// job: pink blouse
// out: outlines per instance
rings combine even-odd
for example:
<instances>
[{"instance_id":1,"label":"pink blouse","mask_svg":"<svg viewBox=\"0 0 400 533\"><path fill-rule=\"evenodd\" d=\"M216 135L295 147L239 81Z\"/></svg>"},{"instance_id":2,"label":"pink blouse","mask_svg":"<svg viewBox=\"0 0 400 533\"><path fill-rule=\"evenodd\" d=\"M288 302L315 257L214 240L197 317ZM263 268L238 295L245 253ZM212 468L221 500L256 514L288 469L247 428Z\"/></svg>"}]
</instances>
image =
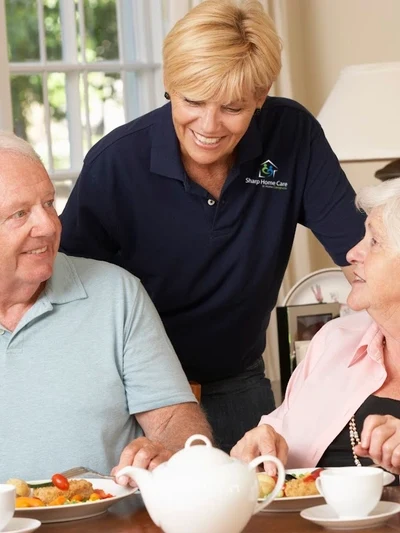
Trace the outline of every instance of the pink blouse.
<instances>
[{"instance_id":1,"label":"pink blouse","mask_svg":"<svg viewBox=\"0 0 400 533\"><path fill-rule=\"evenodd\" d=\"M271 413L262 417L259 424L269 424L286 439L290 450L286 468L315 467L328 446L344 427L366 398L380 388L385 381L387 375L383 362L383 336L378 326L365 311L348 316L335 319L329 322L313 337L304 361L297 367L288 384L285 398L281 406Z\"/></svg>"}]
</instances>

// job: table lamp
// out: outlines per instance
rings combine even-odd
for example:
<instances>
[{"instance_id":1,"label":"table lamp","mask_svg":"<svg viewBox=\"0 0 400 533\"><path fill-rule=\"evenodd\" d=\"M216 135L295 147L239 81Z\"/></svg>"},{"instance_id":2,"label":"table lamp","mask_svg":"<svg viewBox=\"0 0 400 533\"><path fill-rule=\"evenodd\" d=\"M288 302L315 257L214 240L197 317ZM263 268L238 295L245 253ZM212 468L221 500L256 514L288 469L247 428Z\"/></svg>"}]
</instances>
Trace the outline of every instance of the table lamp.
<instances>
[{"instance_id":1,"label":"table lamp","mask_svg":"<svg viewBox=\"0 0 400 533\"><path fill-rule=\"evenodd\" d=\"M369 161L382 160L394 160L374 174L377 178L383 180L400 177L400 62L353 65L346 67L341 71L339 78L317 117L333 150L341 162Z\"/></svg>"}]
</instances>

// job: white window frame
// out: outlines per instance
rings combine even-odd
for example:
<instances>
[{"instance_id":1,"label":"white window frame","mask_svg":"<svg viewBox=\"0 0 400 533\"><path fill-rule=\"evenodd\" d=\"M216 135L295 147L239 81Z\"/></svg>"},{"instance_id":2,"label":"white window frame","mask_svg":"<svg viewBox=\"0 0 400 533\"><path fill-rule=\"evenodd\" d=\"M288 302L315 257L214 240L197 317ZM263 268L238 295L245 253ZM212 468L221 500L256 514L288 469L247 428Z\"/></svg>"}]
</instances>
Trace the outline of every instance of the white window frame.
<instances>
[{"instance_id":1,"label":"white window frame","mask_svg":"<svg viewBox=\"0 0 400 533\"><path fill-rule=\"evenodd\" d=\"M43 76L43 100L48 152L48 173L54 182L70 180L74 183L79 174L83 160L83 140L85 136L90 147L91 132L88 117L88 101L85 102L86 128L82 128L79 89L79 77L82 73L87 96L87 75L91 72L108 72L119 73L123 82L124 119L127 122L165 103L162 75L162 41L169 28L164 15L169 16L172 2L180 4L182 0L133 0L116 0L119 43L119 60L86 63L85 56L79 63L76 47L75 3L70 0L60 0L60 14L62 29L63 61L47 61L43 17L43 0L37 0L39 29L40 61L19 63L9 62L7 55L7 41L5 0L0 1L0 128L9 131L13 130L10 78L13 74L38 75ZM70 146L71 167L66 170L54 170L51 142L50 118L46 79L51 72L60 72L66 75L67 118ZM77 0L81 23L79 30L83 38L84 28L84 0ZM136 81L133 88L132 73L136 74Z\"/></svg>"}]
</instances>

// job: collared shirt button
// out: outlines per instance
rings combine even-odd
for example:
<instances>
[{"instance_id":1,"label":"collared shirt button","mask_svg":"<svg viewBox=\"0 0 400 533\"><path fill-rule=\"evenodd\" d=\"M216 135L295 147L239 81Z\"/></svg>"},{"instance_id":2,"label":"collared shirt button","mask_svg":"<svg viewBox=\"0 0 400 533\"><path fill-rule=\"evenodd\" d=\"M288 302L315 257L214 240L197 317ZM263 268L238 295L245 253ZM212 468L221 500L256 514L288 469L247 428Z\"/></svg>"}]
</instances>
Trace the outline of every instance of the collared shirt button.
<instances>
[{"instance_id":1,"label":"collared shirt button","mask_svg":"<svg viewBox=\"0 0 400 533\"><path fill-rule=\"evenodd\" d=\"M0 328L0 335L3 335L5 332L5 330Z\"/></svg>"},{"instance_id":2,"label":"collared shirt button","mask_svg":"<svg viewBox=\"0 0 400 533\"><path fill-rule=\"evenodd\" d=\"M209 206L211 206L215 205L216 201L210 198L209 198L207 202Z\"/></svg>"}]
</instances>

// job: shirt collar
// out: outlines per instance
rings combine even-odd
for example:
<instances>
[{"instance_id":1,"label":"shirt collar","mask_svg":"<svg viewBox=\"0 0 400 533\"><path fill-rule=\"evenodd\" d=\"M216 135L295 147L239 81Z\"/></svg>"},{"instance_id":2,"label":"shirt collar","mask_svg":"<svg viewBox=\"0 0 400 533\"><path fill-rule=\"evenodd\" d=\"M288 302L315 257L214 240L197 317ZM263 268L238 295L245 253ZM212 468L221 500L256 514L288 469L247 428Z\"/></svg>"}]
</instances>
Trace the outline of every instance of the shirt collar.
<instances>
[{"instance_id":1,"label":"shirt collar","mask_svg":"<svg viewBox=\"0 0 400 533\"><path fill-rule=\"evenodd\" d=\"M348 366L351 366L357 362L363 357L367 356L379 363L383 364L383 343L384 337L382 332L376 322L372 322L364 334L354 352Z\"/></svg>"},{"instance_id":2,"label":"shirt collar","mask_svg":"<svg viewBox=\"0 0 400 533\"><path fill-rule=\"evenodd\" d=\"M23 316L13 333L14 336L27 325L32 321L53 310L53 304L63 304L88 297L74 266L69 258L64 254L58 252L53 267L53 273L50 279L46 283L45 287L34 304Z\"/></svg>"},{"instance_id":3,"label":"shirt collar","mask_svg":"<svg viewBox=\"0 0 400 533\"><path fill-rule=\"evenodd\" d=\"M150 168L152 173L179 180L185 182L185 171L182 163L179 146L172 119L171 108L171 103L168 103L161 107L157 119L153 124ZM258 123L258 119L255 115L252 119L246 132L238 144L238 154L235 167L256 158L262 154L262 137Z\"/></svg>"},{"instance_id":4,"label":"shirt collar","mask_svg":"<svg viewBox=\"0 0 400 533\"><path fill-rule=\"evenodd\" d=\"M172 119L171 108L171 102L160 108L157 120L153 124L150 169L152 173L179 180L185 182L185 171L181 161L179 146Z\"/></svg>"},{"instance_id":5,"label":"shirt collar","mask_svg":"<svg viewBox=\"0 0 400 533\"><path fill-rule=\"evenodd\" d=\"M86 292L74 266L70 259L64 253L58 253L54 262L53 273L51 277L47 282L44 290L41 295L52 304L63 304L80 299L84 299L88 297Z\"/></svg>"}]
</instances>

